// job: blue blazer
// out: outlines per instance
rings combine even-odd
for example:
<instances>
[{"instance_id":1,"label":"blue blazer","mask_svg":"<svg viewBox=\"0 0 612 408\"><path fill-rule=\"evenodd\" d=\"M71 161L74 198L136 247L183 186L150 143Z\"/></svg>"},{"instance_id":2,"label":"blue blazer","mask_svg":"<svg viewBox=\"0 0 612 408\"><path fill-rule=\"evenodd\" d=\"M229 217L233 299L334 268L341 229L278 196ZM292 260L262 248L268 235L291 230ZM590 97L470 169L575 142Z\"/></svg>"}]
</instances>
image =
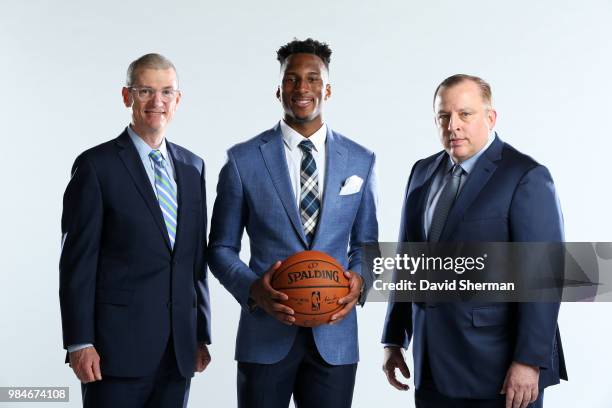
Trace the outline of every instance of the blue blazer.
<instances>
[{"instance_id":1,"label":"blue blazer","mask_svg":"<svg viewBox=\"0 0 612 408\"><path fill-rule=\"evenodd\" d=\"M172 250L157 198L135 147L125 130L119 137L84 152L75 160L71 178L64 195L62 222L62 249L60 261L60 299L64 347L82 343L93 343L101 358L102 375L126 377L141 377L152 373L157 367L172 334L179 371L185 378L193 375L198 341L210 343L210 316L205 254L207 222L204 161L181 146L166 142L176 173L178 193L178 222L175 246Z\"/></svg>"},{"instance_id":2,"label":"blue blazer","mask_svg":"<svg viewBox=\"0 0 612 408\"><path fill-rule=\"evenodd\" d=\"M297 327L284 325L259 308L250 312L247 304L251 285L269 269L272 264L295 253L309 249L322 251L337 259L344 268L361 273L362 254L359 245L378 241L374 168L375 157L373 153L328 128L326 143L326 172L321 212L316 232L310 247L304 234L287 166L280 123L273 128L228 150L228 159L220 173L211 224L209 259L211 271L242 306L238 331L235 357L238 361L268 364L278 362L288 354L297 332ZM324 325L313 329L314 340L324 360L333 365L355 363L358 359L357 318L354 310L336 325ZM349 195L339 195L343 182L352 175L357 175L364 181L360 192ZM245 228L250 240L250 261L248 266L240 260L241 238ZM371 287L373 276L363 276L366 287Z\"/></svg>"},{"instance_id":3,"label":"blue blazer","mask_svg":"<svg viewBox=\"0 0 612 408\"><path fill-rule=\"evenodd\" d=\"M407 346L412 339L415 369L415 386L419 389L425 352L438 390L452 398L493 398L499 395L509 366L514 361L540 367L540 389L567 378L557 323L559 303L483 303L467 302L430 304L389 302L382 342ZM560 242L564 240L562 215L551 176L546 168L502 141L496 136L494 141L478 160L449 214L440 241L503 242ZM407 185L402 215L399 240L403 242L417 242L426 241L423 221L426 201L433 178L440 164L450 159L445 151L416 162L413 168Z\"/></svg>"}]
</instances>

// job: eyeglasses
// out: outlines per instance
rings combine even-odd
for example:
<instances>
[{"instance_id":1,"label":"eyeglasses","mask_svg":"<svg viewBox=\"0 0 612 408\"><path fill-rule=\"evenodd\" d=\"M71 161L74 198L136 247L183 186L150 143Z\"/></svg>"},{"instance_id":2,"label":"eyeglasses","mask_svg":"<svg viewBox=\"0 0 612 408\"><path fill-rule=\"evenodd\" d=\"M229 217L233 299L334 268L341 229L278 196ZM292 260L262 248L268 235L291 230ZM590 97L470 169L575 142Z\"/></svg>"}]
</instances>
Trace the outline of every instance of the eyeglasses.
<instances>
[{"instance_id":1,"label":"eyeglasses","mask_svg":"<svg viewBox=\"0 0 612 408\"><path fill-rule=\"evenodd\" d=\"M161 100L164 102L168 102L174 99L177 95L181 94L179 89L166 88L159 90L147 87L129 87L130 92L141 102L146 102L154 98L157 92L159 92L161 96Z\"/></svg>"}]
</instances>

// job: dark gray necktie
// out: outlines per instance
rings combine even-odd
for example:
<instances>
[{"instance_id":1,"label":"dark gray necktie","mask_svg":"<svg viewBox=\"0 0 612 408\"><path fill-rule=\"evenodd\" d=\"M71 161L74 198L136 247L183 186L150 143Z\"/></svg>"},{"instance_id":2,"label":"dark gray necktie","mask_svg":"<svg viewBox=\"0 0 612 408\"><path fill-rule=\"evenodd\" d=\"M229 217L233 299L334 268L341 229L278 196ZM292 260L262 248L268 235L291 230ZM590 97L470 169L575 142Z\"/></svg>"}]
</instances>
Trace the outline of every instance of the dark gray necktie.
<instances>
[{"instance_id":1,"label":"dark gray necktie","mask_svg":"<svg viewBox=\"0 0 612 408\"><path fill-rule=\"evenodd\" d=\"M448 215L457 196L459 190L461 178L463 170L459 164L455 164L451 170L451 178L444 187L440 195L434 211L429 231L428 240L430 242L438 242L447 220Z\"/></svg>"}]
</instances>

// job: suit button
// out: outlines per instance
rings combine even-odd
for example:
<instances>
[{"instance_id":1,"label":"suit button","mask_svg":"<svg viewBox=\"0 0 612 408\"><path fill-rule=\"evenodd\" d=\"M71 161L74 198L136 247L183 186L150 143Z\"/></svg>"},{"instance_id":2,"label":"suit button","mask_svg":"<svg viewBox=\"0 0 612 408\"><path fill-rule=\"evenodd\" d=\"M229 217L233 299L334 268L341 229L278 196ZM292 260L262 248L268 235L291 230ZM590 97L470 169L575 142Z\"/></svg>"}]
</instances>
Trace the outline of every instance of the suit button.
<instances>
[{"instance_id":1,"label":"suit button","mask_svg":"<svg viewBox=\"0 0 612 408\"><path fill-rule=\"evenodd\" d=\"M168 309L172 309L172 302L170 301L168 302L167 303L167 307Z\"/></svg>"}]
</instances>

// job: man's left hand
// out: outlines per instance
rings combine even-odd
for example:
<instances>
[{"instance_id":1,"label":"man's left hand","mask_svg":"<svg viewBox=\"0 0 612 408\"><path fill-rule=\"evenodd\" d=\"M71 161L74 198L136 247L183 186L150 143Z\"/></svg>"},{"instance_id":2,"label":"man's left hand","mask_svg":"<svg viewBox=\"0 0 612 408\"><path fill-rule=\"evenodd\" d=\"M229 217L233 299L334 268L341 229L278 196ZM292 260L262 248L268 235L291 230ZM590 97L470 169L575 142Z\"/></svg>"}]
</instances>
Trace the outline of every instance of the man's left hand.
<instances>
[{"instance_id":1,"label":"man's left hand","mask_svg":"<svg viewBox=\"0 0 612 408\"><path fill-rule=\"evenodd\" d=\"M198 345L196 357L196 372L200 372L204 371L211 361L211 357L206 344L200 343Z\"/></svg>"},{"instance_id":2,"label":"man's left hand","mask_svg":"<svg viewBox=\"0 0 612 408\"><path fill-rule=\"evenodd\" d=\"M341 310L333 315L330 320L330 324L335 324L342 320L353 308L356 304L358 302L361 291L363 285L363 281L362 277L358 274L354 272L350 271L345 271L344 273L347 279L349 279L349 293L345 297L338 299L338 304L344 305Z\"/></svg>"},{"instance_id":3,"label":"man's left hand","mask_svg":"<svg viewBox=\"0 0 612 408\"><path fill-rule=\"evenodd\" d=\"M538 397L539 391L538 387L539 375L539 367L527 365L514 361L508 369L501 393L506 395L506 408L526 408L531 403L535 401Z\"/></svg>"}]
</instances>

